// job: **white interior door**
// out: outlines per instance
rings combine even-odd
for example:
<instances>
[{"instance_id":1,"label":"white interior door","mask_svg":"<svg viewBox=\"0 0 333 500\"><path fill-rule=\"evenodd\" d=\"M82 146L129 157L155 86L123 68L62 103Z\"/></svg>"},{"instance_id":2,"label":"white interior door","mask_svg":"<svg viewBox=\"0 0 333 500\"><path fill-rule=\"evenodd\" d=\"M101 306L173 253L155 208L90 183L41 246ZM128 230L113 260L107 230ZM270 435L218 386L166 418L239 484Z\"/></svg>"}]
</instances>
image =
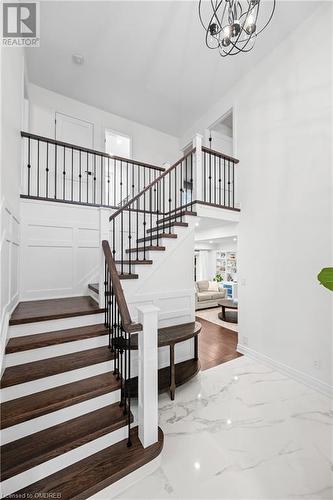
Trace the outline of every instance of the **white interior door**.
<instances>
[{"instance_id":1,"label":"white interior door","mask_svg":"<svg viewBox=\"0 0 333 500\"><path fill-rule=\"evenodd\" d=\"M87 148L93 149L93 131L94 127L92 123L82 120L60 113L56 113L56 139L60 141L66 142Z\"/></svg>"},{"instance_id":2,"label":"white interior door","mask_svg":"<svg viewBox=\"0 0 333 500\"><path fill-rule=\"evenodd\" d=\"M93 155L83 152L75 150L72 155L70 148L66 148L63 156L61 149L58 152L57 178L58 192L63 197L67 199L70 193L75 201L84 202L93 202L93 191L92 173ZM55 117L56 119L56 125L55 129L56 135L56 140L90 149L93 149L94 143L94 124L62 113L57 112ZM66 179L65 184L62 174L62 170L66 170ZM97 171L97 184L99 184L99 176ZM66 168L61 168L64 163Z\"/></svg>"}]
</instances>

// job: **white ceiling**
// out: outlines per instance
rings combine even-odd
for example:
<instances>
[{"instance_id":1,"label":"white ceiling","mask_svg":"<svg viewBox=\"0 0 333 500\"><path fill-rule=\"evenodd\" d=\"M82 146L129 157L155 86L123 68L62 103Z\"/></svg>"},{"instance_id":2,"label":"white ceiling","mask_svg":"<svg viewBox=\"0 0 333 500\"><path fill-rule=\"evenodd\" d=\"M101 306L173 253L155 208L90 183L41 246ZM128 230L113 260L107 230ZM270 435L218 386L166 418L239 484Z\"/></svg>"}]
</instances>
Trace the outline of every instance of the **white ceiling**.
<instances>
[{"instance_id":1,"label":"white ceiling","mask_svg":"<svg viewBox=\"0 0 333 500\"><path fill-rule=\"evenodd\" d=\"M41 48L27 49L28 75L32 82L78 100L177 136L183 132L225 93L233 84L275 46L318 5L318 1L278 1L276 13L271 24L258 40L255 48L251 53L223 59L214 51L207 49L204 42L204 32L198 20L197 1L153 1L47 1L41 2ZM72 53L84 55L85 61L83 67L72 63Z\"/></svg>"}]
</instances>

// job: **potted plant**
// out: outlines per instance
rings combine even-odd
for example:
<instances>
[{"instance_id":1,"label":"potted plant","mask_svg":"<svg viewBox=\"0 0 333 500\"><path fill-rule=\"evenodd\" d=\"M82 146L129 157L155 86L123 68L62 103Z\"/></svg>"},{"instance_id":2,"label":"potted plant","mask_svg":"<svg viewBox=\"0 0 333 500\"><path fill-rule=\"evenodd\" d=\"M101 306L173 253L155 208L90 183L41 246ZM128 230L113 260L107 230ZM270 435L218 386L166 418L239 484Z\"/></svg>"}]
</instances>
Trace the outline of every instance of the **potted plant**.
<instances>
[{"instance_id":1,"label":"potted plant","mask_svg":"<svg viewBox=\"0 0 333 500\"><path fill-rule=\"evenodd\" d=\"M217 273L214 278L214 282L215 280L218 284L219 283L223 281L222 275L219 273Z\"/></svg>"},{"instance_id":2,"label":"potted plant","mask_svg":"<svg viewBox=\"0 0 333 500\"><path fill-rule=\"evenodd\" d=\"M332 291L333 291L333 267L329 267L327 268L323 268L320 272L317 277L319 281L323 286Z\"/></svg>"}]
</instances>

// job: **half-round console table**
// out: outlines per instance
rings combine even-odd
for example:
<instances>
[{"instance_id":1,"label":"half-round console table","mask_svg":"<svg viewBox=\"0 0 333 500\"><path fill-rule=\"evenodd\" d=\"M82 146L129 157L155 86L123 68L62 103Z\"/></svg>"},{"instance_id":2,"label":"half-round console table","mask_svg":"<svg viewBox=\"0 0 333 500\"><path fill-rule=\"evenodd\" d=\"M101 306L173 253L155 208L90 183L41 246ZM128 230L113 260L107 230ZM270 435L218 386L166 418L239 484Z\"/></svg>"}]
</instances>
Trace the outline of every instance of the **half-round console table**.
<instances>
[{"instance_id":1,"label":"half-round console table","mask_svg":"<svg viewBox=\"0 0 333 500\"><path fill-rule=\"evenodd\" d=\"M176 387L185 383L197 374L200 369L200 364L198 356L198 335L201 330L201 325L198 321L189 323L162 328L158 330L158 348L162 347L169 346L170 352L170 366L165 368L159 369L158 378L158 386L160 392L169 389L171 400L174 400ZM175 344L194 338L194 358L181 363L175 364ZM137 376L131 380L131 395L135 397L137 394ZM138 349L138 335L134 333L131 337L131 347L134 351Z\"/></svg>"}]
</instances>

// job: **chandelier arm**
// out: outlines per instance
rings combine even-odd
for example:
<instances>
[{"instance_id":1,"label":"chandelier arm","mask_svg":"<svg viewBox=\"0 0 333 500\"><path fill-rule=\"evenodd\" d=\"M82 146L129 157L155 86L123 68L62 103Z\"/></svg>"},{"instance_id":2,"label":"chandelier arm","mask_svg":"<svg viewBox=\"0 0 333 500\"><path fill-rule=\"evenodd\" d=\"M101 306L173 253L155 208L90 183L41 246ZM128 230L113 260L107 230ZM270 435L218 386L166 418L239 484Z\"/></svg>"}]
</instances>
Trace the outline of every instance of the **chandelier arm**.
<instances>
[{"instance_id":1,"label":"chandelier arm","mask_svg":"<svg viewBox=\"0 0 333 500\"><path fill-rule=\"evenodd\" d=\"M276 0L273 0L273 4L271 13L269 18L265 25L256 33L257 36L264 31L267 26L268 26L272 19L276 9Z\"/></svg>"}]
</instances>

